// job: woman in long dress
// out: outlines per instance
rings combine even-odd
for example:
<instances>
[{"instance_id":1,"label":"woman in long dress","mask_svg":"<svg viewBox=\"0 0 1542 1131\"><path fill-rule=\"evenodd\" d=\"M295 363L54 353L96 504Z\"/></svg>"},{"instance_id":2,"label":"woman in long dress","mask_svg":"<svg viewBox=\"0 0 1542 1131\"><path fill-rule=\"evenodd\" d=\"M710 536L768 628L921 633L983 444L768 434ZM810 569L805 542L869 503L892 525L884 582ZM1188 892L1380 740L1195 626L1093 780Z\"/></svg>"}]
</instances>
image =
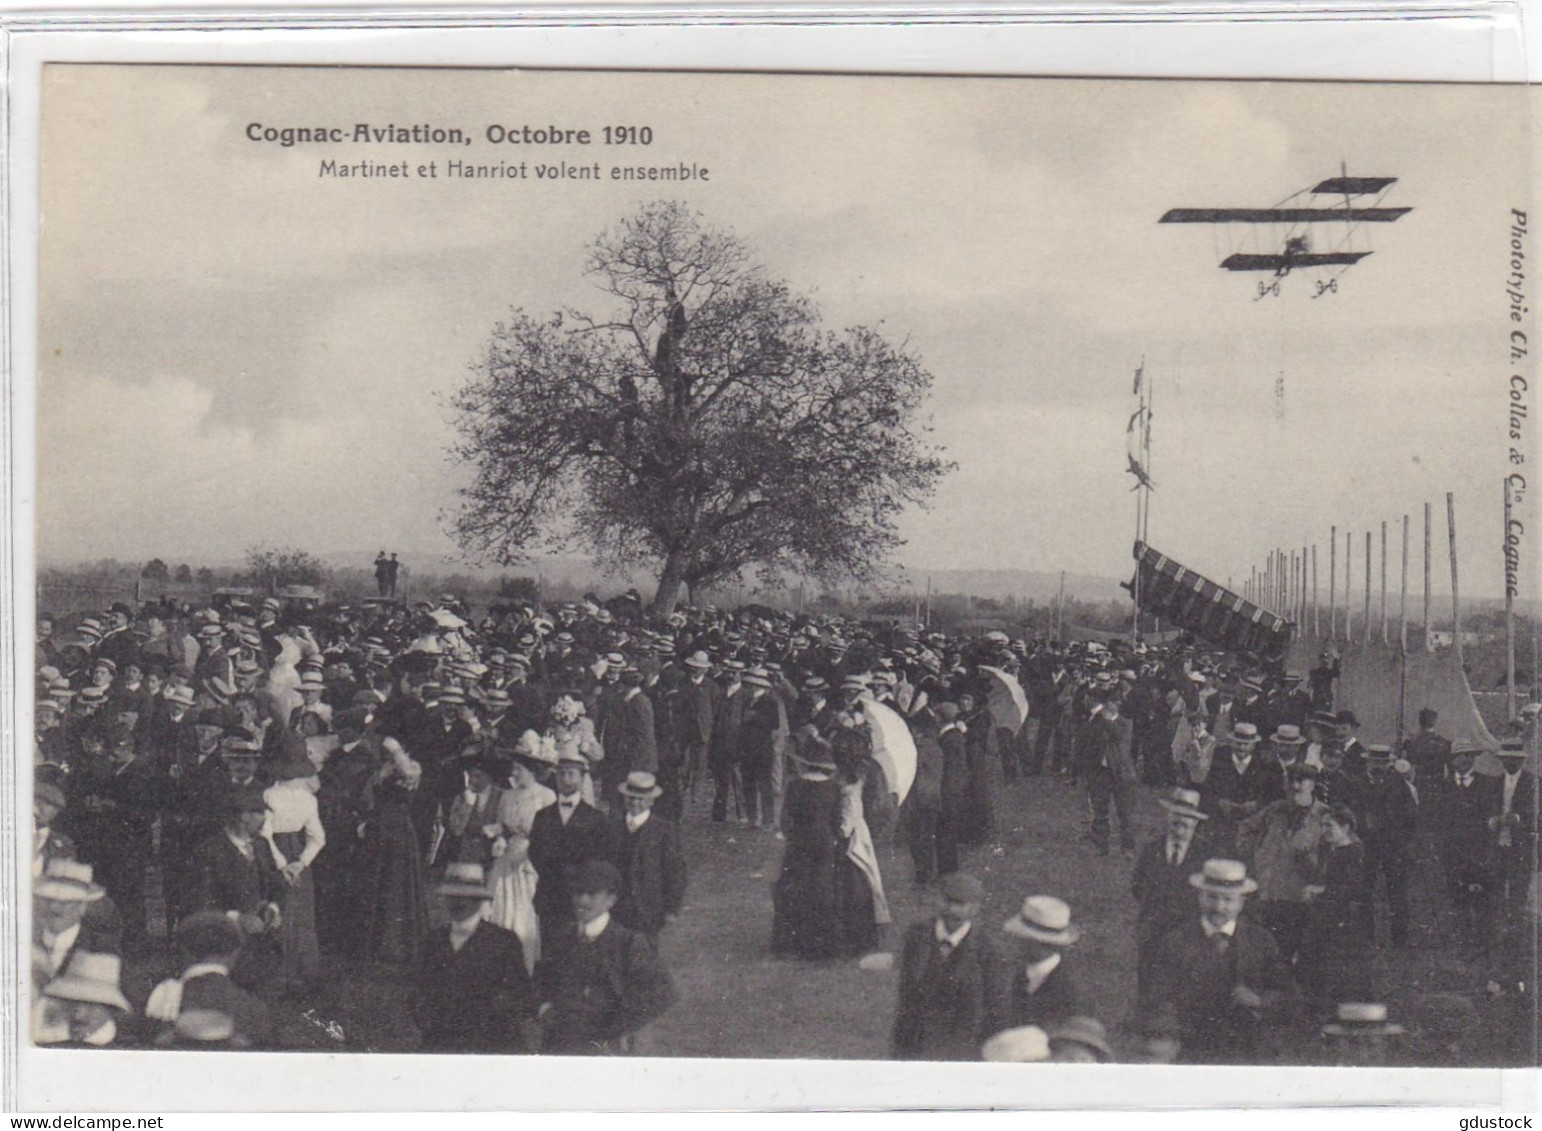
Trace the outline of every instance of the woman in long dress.
<instances>
[{"instance_id":1,"label":"woman in long dress","mask_svg":"<svg viewBox=\"0 0 1542 1131\"><path fill-rule=\"evenodd\" d=\"M841 798L840 785L835 779L836 765L827 745L812 725L805 725L796 735L791 757L799 776L787 785L781 823L786 838L780 874L774 889L773 954L813 960L834 958L838 950L836 874L845 847L840 834Z\"/></svg>"},{"instance_id":2,"label":"woman in long dress","mask_svg":"<svg viewBox=\"0 0 1542 1131\"><path fill-rule=\"evenodd\" d=\"M314 987L320 972L320 951L316 925L314 886L311 866L325 845L326 839L316 796L320 786L318 772L312 761L296 752L273 769L275 783L263 793L269 811L263 835L286 886L281 911L281 939L283 954L282 989L289 993L306 993Z\"/></svg>"},{"instance_id":3,"label":"woman in long dress","mask_svg":"<svg viewBox=\"0 0 1542 1131\"><path fill-rule=\"evenodd\" d=\"M416 966L428 924L424 888L422 858L411 814L411 800L422 779L422 768L394 738L376 739L380 762L368 788L366 829L360 851L359 889L360 951L369 960L404 966Z\"/></svg>"},{"instance_id":4,"label":"woman in long dress","mask_svg":"<svg viewBox=\"0 0 1542 1131\"><path fill-rule=\"evenodd\" d=\"M604 749L596 733L593 721L587 716L584 703L575 696L564 694L558 698L551 708L551 719L546 735L551 742L558 760L567 755L577 754L582 756L588 764L581 789L582 800L592 806L597 805L592 771L604 758Z\"/></svg>"},{"instance_id":5,"label":"woman in long dress","mask_svg":"<svg viewBox=\"0 0 1542 1131\"><path fill-rule=\"evenodd\" d=\"M520 939L527 973L533 973L541 952L539 922L533 905L538 876L528 857L529 836L536 813L556 800L555 792L541 782L538 775L554 770L557 759L553 743L532 731L526 731L517 742L509 775L510 788L503 793L496 819L502 831L494 846L494 857L488 877L493 890L489 920L515 933Z\"/></svg>"}]
</instances>

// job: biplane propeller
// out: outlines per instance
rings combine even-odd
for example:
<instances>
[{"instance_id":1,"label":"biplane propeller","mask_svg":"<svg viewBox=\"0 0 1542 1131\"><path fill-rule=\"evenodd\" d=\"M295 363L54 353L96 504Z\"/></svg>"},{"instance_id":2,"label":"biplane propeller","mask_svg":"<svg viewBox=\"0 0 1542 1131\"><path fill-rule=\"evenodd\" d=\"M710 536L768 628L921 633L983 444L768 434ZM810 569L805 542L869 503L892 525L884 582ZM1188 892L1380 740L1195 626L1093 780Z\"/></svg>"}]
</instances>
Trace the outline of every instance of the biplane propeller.
<instances>
[{"instance_id":1,"label":"biplane propeller","mask_svg":"<svg viewBox=\"0 0 1542 1131\"><path fill-rule=\"evenodd\" d=\"M1263 254L1233 253L1222 260L1219 267L1232 271L1269 271L1280 279L1296 269L1354 265L1373 253L1368 250L1313 250L1308 234L1293 231L1297 226L1326 223L1354 226L1364 223L1392 223L1413 210L1409 207L1383 207L1379 200L1398 179L1393 177L1352 177L1345 174L1325 180L1288 198L1286 204L1265 208L1175 208L1162 215L1160 223L1286 225L1291 229L1278 253ZM1323 206L1288 203L1308 195L1313 197L1342 196L1343 205ZM1357 198L1375 197L1369 206L1357 205Z\"/></svg>"}]
</instances>

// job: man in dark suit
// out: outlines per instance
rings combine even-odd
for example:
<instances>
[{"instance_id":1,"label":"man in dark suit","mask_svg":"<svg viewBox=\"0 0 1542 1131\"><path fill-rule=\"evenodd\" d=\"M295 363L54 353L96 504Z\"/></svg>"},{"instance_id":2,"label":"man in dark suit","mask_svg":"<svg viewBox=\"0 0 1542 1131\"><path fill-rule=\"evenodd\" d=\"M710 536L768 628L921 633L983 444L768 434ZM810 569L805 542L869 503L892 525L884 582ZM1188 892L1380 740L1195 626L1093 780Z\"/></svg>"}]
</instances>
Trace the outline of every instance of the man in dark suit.
<instances>
[{"instance_id":1,"label":"man in dark suit","mask_svg":"<svg viewBox=\"0 0 1542 1131\"><path fill-rule=\"evenodd\" d=\"M897 1010L891 1037L891 1056L901 1060L969 1061L978 1059L983 1041L1005 1027L1002 991L1006 981L1001 955L993 942L974 927L984 901L984 887L976 877L956 872L942 878L938 915L911 925L905 935L901 953Z\"/></svg>"},{"instance_id":2,"label":"man in dark suit","mask_svg":"<svg viewBox=\"0 0 1542 1131\"><path fill-rule=\"evenodd\" d=\"M1410 867L1415 855L1418 808L1417 793L1403 775L1392 771L1393 756L1389 745L1374 745L1361 748L1363 770L1348 779L1346 803L1359 819L1359 832L1364 846L1367 883L1372 899L1366 902L1366 934L1375 940L1373 904L1377 878L1385 878L1389 911L1391 943L1398 948L1409 944L1409 889Z\"/></svg>"},{"instance_id":3,"label":"man in dark suit","mask_svg":"<svg viewBox=\"0 0 1542 1131\"><path fill-rule=\"evenodd\" d=\"M492 894L480 863L450 862L438 889L446 904L450 924L436 931L426 941L411 1009L425 1051L476 1053L518 1053L530 1051L534 1030L535 1001L519 938L513 932L486 920L485 911Z\"/></svg>"},{"instance_id":4,"label":"man in dark suit","mask_svg":"<svg viewBox=\"0 0 1542 1131\"><path fill-rule=\"evenodd\" d=\"M743 664L732 660L726 668L726 682L717 700L709 747L709 765L714 781L714 793L711 819L715 822L726 822L729 797L734 797L736 806L742 806L741 786L739 776L739 741L745 703L749 697L749 691L742 683Z\"/></svg>"},{"instance_id":5,"label":"man in dark suit","mask_svg":"<svg viewBox=\"0 0 1542 1131\"><path fill-rule=\"evenodd\" d=\"M643 675L638 667L628 664L621 671L622 691L607 715L604 740L606 756L601 766L602 780L611 792L618 787L628 774L639 771L658 774L658 752L653 703L642 689Z\"/></svg>"},{"instance_id":6,"label":"man in dark suit","mask_svg":"<svg viewBox=\"0 0 1542 1131\"><path fill-rule=\"evenodd\" d=\"M1489 787L1473 771L1480 750L1474 743L1460 742L1452 746L1448 774L1435 777L1433 785L1426 787L1434 817L1435 840L1442 862L1451 907L1457 919L1457 938L1468 954L1479 955L1491 944L1492 907L1499 885L1494 866L1486 807L1490 798Z\"/></svg>"},{"instance_id":7,"label":"man in dark suit","mask_svg":"<svg viewBox=\"0 0 1542 1131\"><path fill-rule=\"evenodd\" d=\"M1151 959L1142 1010L1154 1032L1179 1041L1182 1064L1258 1064L1270 1029L1294 1013L1300 995L1269 931L1240 917L1247 895L1258 889L1241 862L1214 858L1189 880L1199 892L1199 913L1161 939Z\"/></svg>"},{"instance_id":8,"label":"man in dark suit","mask_svg":"<svg viewBox=\"0 0 1542 1131\"><path fill-rule=\"evenodd\" d=\"M684 660L685 677L671 693L671 715L679 756L680 774L679 791L694 793L695 782L705 773L718 701L722 694L721 689L707 676L711 665L706 653L699 650ZM678 820L683 808L683 797L666 797L670 807L668 815L672 820Z\"/></svg>"},{"instance_id":9,"label":"man in dark suit","mask_svg":"<svg viewBox=\"0 0 1542 1131\"><path fill-rule=\"evenodd\" d=\"M1131 722L1120 715L1121 692L1115 688L1102 692L1101 709L1089 722L1081 748L1080 776L1087 789L1091 812L1090 838L1100 855L1108 855L1110 834L1109 809L1111 800L1118 815L1121 848L1126 856L1133 857L1135 852L1134 789L1136 778L1132 752L1133 730Z\"/></svg>"},{"instance_id":10,"label":"man in dark suit","mask_svg":"<svg viewBox=\"0 0 1542 1131\"><path fill-rule=\"evenodd\" d=\"M1204 859L1203 847L1195 844L1200 823L1208 820L1208 815L1199 808L1199 792L1179 787L1159 802L1168 814L1167 828L1163 835L1147 843L1138 856L1132 876L1132 891L1138 905L1136 925L1137 957L1137 989L1144 987L1149 978L1147 967L1159 941L1193 914L1194 895L1189 881L1196 859Z\"/></svg>"},{"instance_id":11,"label":"man in dark suit","mask_svg":"<svg viewBox=\"0 0 1542 1131\"><path fill-rule=\"evenodd\" d=\"M254 785L230 787L223 803L223 825L195 847L186 865L185 914L208 910L235 917L247 938L247 949L236 975L239 984L256 990L274 973L277 959L276 941L281 922L280 906L285 888L268 844L259 836L268 812L261 788Z\"/></svg>"},{"instance_id":12,"label":"man in dark suit","mask_svg":"<svg viewBox=\"0 0 1542 1131\"><path fill-rule=\"evenodd\" d=\"M173 936L184 964L179 978L160 984L152 993L146 1008L146 1018L171 1024L187 1013L206 1010L218 1012L232 1020L232 1034L227 1040L232 1048L263 1048L271 1041L273 1025L269 1009L260 999L239 987L230 976L238 965L245 944L241 928L221 912L205 911L190 915L178 923Z\"/></svg>"},{"instance_id":13,"label":"man in dark suit","mask_svg":"<svg viewBox=\"0 0 1542 1131\"><path fill-rule=\"evenodd\" d=\"M618 924L644 933L655 946L662 927L679 914L683 906L687 882L687 868L676 824L654 817L653 806L662 792L653 774L641 771L631 773L618 789L625 809L617 816L612 836L619 848L618 863L623 881L613 915Z\"/></svg>"},{"instance_id":14,"label":"man in dark suit","mask_svg":"<svg viewBox=\"0 0 1542 1131\"><path fill-rule=\"evenodd\" d=\"M598 859L614 861L616 853L611 826L599 810L583 801L580 795L583 775L589 764L581 755L575 753L559 761L556 778L557 800L539 811L534 818L530 835L529 858L539 877L533 904L540 920L543 939L556 939L570 920L572 912L572 893L567 884L567 873L588 861Z\"/></svg>"},{"instance_id":15,"label":"man in dark suit","mask_svg":"<svg viewBox=\"0 0 1542 1131\"><path fill-rule=\"evenodd\" d=\"M1214 821L1212 847L1218 852L1230 852L1234 850L1237 826L1276 798L1280 787L1274 769L1256 755L1260 738L1257 726L1251 722L1239 721L1234 725L1230 734L1218 736L1222 750L1218 752L1202 788L1202 804Z\"/></svg>"},{"instance_id":16,"label":"man in dark suit","mask_svg":"<svg viewBox=\"0 0 1542 1131\"><path fill-rule=\"evenodd\" d=\"M1439 714L1431 708L1421 708L1418 713L1419 733L1405 743L1402 756L1409 761L1415 770L1415 781L1421 787L1430 784L1446 775L1451 758L1452 742L1435 732Z\"/></svg>"},{"instance_id":17,"label":"man in dark suit","mask_svg":"<svg viewBox=\"0 0 1542 1131\"><path fill-rule=\"evenodd\" d=\"M153 827L161 799L161 779L152 764L136 755L131 733L120 729L111 736L111 751L81 759L67 783L69 829L80 859L94 866L95 874L122 914L124 947L131 952L146 942L147 918L144 877L153 855Z\"/></svg>"},{"instance_id":18,"label":"man in dark suit","mask_svg":"<svg viewBox=\"0 0 1542 1131\"><path fill-rule=\"evenodd\" d=\"M637 1052L639 1031L662 1015L674 1003L674 987L654 948L645 935L616 923L611 916L621 885L620 871L609 861L591 860L570 875L571 917L551 939L536 970L542 1052L569 1055Z\"/></svg>"},{"instance_id":19,"label":"man in dark suit","mask_svg":"<svg viewBox=\"0 0 1542 1131\"><path fill-rule=\"evenodd\" d=\"M1001 1023L1006 1029L1029 1025L1043 1028L1085 1014L1081 992L1067 960L1067 950L1079 939L1079 929L1072 923L1070 907L1060 899L1047 896L1033 896L1026 899L1018 913L1003 924L1002 933L1010 941L1009 949L1016 964L1009 970Z\"/></svg>"},{"instance_id":20,"label":"man in dark suit","mask_svg":"<svg viewBox=\"0 0 1542 1131\"><path fill-rule=\"evenodd\" d=\"M1528 757L1525 740L1517 736L1504 738L1498 753L1503 772L1499 777L1486 779L1484 811L1491 834L1495 861L1495 878L1500 887L1498 893L1505 922L1494 923L1496 933L1506 926L1523 923L1533 870L1538 798L1536 777L1524 768Z\"/></svg>"}]
</instances>

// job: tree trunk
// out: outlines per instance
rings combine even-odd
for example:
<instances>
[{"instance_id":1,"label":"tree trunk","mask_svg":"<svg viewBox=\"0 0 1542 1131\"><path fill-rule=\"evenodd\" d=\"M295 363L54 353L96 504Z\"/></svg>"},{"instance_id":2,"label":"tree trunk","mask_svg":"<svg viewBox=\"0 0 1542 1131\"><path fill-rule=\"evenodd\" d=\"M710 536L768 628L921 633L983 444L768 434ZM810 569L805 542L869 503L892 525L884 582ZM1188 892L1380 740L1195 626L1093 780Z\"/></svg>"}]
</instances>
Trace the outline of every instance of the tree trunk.
<instances>
[{"instance_id":1,"label":"tree trunk","mask_svg":"<svg viewBox=\"0 0 1542 1131\"><path fill-rule=\"evenodd\" d=\"M660 616L668 616L673 612L678 601L680 588L685 579L686 555L683 550L676 548L670 551L664 563L651 611Z\"/></svg>"}]
</instances>

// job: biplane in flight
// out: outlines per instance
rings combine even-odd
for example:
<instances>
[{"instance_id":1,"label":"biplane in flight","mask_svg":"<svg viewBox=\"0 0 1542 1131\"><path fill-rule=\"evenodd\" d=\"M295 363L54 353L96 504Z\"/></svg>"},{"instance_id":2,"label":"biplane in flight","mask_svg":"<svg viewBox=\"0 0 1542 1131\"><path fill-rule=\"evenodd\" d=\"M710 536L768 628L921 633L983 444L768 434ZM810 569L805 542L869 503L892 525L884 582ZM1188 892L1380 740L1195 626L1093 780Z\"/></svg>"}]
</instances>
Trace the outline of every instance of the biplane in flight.
<instances>
[{"instance_id":1,"label":"biplane in flight","mask_svg":"<svg viewBox=\"0 0 1542 1131\"><path fill-rule=\"evenodd\" d=\"M1160 223L1267 226L1275 231L1276 250L1262 253L1234 251L1221 261L1220 268L1238 272L1272 272L1277 280L1302 268L1350 267L1372 254L1371 249L1357 250L1348 247L1349 238L1362 224L1394 222L1413 210L1409 207L1385 207L1381 202L1397 177L1353 177L1344 172L1286 198L1278 205L1262 208L1175 208L1162 215ZM1313 225L1344 225L1339 237L1330 247L1320 248L1312 243ZM1326 204L1328 197L1342 198L1342 203Z\"/></svg>"}]
</instances>

